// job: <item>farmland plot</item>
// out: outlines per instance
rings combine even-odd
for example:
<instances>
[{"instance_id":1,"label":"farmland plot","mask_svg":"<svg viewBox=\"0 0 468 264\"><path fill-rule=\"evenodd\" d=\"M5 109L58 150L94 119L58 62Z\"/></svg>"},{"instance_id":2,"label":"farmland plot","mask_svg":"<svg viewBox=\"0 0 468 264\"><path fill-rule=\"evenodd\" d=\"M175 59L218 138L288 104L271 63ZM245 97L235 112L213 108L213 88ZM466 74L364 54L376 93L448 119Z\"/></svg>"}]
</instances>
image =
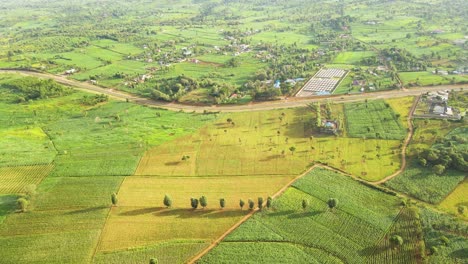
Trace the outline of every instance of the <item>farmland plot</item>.
<instances>
[{"instance_id":1,"label":"farmland plot","mask_svg":"<svg viewBox=\"0 0 468 264\"><path fill-rule=\"evenodd\" d=\"M201 263L215 263L218 258L227 263L235 263L239 261L271 255L276 256L276 250L283 253L276 258L287 261L300 261L304 254L310 253L311 262L324 263L364 263L371 257L371 253L366 253L368 248L373 248L380 240L391 226L398 212L398 200L394 197L369 188L351 179L333 172L321 169L315 169L306 176L300 179L279 198L273 202L273 209L264 211L256 214L232 233L217 247L202 258ZM339 203L337 209L329 210L326 202L331 197L338 197ZM301 203L304 198L310 202L306 211L301 208ZM261 246L252 249L253 242L261 241ZM281 248L288 248L282 252ZM367 201L375 201L371 204Z\"/></svg>"},{"instance_id":2,"label":"farmland plot","mask_svg":"<svg viewBox=\"0 0 468 264\"><path fill-rule=\"evenodd\" d=\"M32 184L36 185L40 183L50 172L53 168L53 165L37 165L35 166L29 166L7 167L0 167L0 194L10 194L19 193L23 192L25 187Z\"/></svg>"},{"instance_id":3,"label":"farmland plot","mask_svg":"<svg viewBox=\"0 0 468 264\"><path fill-rule=\"evenodd\" d=\"M345 112L347 123L348 135L352 137L367 138L400 139L404 139L406 132L402 124L390 106L387 106L383 100L377 100L375 101L371 101L364 103L353 103L345 104Z\"/></svg>"}]
</instances>

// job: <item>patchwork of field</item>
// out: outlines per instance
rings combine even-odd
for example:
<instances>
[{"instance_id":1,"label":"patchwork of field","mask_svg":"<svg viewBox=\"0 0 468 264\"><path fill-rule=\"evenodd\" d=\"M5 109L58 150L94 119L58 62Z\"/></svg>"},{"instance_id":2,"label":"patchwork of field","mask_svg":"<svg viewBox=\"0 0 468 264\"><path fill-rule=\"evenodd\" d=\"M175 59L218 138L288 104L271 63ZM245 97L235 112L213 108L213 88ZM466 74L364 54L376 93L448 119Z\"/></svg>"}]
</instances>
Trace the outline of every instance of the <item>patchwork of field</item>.
<instances>
[{"instance_id":1,"label":"patchwork of field","mask_svg":"<svg viewBox=\"0 0 468 264\"><path fill-rule=\"evenodd\" d=\"M119 208L113 208L112 212L103 234L99 251L110 251L124 249L130 247L153 245L162 241L171 240L185 240L202 239L206 242L215 239L247 213L247 210L241 211L239 205L240 198L246 202L250 199L255 200L259 197L267 198L275 193L294 178L294 176L257 176L247 177L243 176L221 177L147 177L134 176L126 178L119 191ZM207 198L208 206L204 209L193 210L190 206L190 198L198 198L203 195ZM164 194L168 194L173 202L172 207L168 209L164 208L163 201ZM226 208L220 209L219 198L224 198L226 202ZM160 226L166 227L161 230Z\"/></svg>"},{"instance_id":2,"label":"patchwork of field","mask_svg":"<svg viewBox=\"0 0 468 264\"><path fill-rule=\"evenodd\" d=\"M345 104L345 114L347 118L347 132L350 137L367 138L378 138L400 140L405 138L406 134L403 124L400 119L401 116L397 116L393 111L389 104L382 100L373 101L348 104Z\"/></svg>"},{"instance_id":3,"label":"patchwork of field","mask_svg":"<svg viewBox=\"0 0 468 264\"><path fill-rule=\"evenodd\" d=\"M329 136L312 132L310 128L314 116L310 110L303 108L270 111L254 112L247 115L237 113L223 114L215 123L203 128L196 133L153 148L145 153L136 171L136 175L183 176L249 175L297 175L304 171L314 162L322 162L371 181L380 179L398 170L400 163L399 153L400 141L394 140L351 138ZM182 156L191 156L188 160L182 160ZM293 152L289 151L292 146L296 148ZM339 106L335 111L342 111ZM232 123L225 120L232 119Z\"/></svg>"},{"instance_id":4,"label":"patchwork of field","mask_svg":"<svg viewBox=\"0 0 468 264\"><path fill-rule=\"evenodd\" d=\"M53 165L38 165L36 166L30 166L8 167L0 167L0 194L12 194L19 193L23 192L25 187L29 185L36 185L40 183L50 172L53 168Z\"/></svg>"},{"instance_id":5,"label":"patchwork of field","mask_svg":"<svg viewBox=\"0 0 468 264\"><path fill-rule=\"evenodd\" d=\"M345 176L323 169L315 169L306 176L300 179L280 197L273 202L273 209L264 211L256 214L232 233L218 246L201 259L200 263L232 263L253 258L260 263L296 261L307 260L312 263L363 263L374 259L374 250L391 251L391 247L380 249L377 246L391 227L399 211L397 198L369 188ZM337 208L332 210L328 209L326 202L331 197L337 198L339 202ZM306 210L302 210L301 203L302 199L307 199L311 205ZM405 250L399 253L410 256L411 252ZM367 203L370 199L374 203ZM253 245L260 242L258 246Z\"/></svg>"}]
</instances>

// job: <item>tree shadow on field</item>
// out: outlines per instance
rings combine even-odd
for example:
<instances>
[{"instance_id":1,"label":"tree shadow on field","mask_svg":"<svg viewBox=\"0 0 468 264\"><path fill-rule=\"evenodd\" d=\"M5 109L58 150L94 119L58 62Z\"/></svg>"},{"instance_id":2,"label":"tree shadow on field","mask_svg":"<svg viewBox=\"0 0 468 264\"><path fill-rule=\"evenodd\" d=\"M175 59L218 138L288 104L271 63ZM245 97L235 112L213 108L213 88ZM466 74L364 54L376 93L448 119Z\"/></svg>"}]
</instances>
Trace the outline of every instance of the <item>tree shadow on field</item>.
<instances>
[{"instance_id":1,"label":"tree shadow on field","mask_svg":"<svg viewBox=\"0 0 468 264\"><path fill-rule=\"evenodd\" d=\"M463 249L456 250L449 254L450 257L455 258L456 258L464 260L468 260L468 248L461 248Z\"/></svg>"},{"instance_id":2,"label":"tree shadow on field","mask_svg":"<svg viewBox=\"0 0 468 264\"><path fill-rule=\"evenodd\" d=\"M202 218L215 219L245 216L249 211L245 210L233 210L223 209L225 210L217 209L191 209L180 208L176 209L169 209L161 210L152 214L155 216L171 216L184 219L193 218Z\"/></svg>"},{"instance_id":3,"label":"tree shadow on field","mask_svg":"<svg viewBox=\"0 0 468 264\"><path fill-rule=\"evenodd\" d=\"M391 249L387 247L379 245L374 245L376 246L371 246L363 249L359 251L359 255L364 256L371 256L381 254L386 251Z\"/></svg>"},{"instance_id":4,"label":"tree shadow on field","mask_svg":"<svg viewBox=\"0 0 468 264\"><path fill-rule=\"evenodd\" d=\"M275 155L271 155L266 157L266 158L259 160L263 162L264 162L273 160L278 159L282 157L283 157L283 155L277 154Z\"/></svg>"},{"instance_id":5,"label":"tree shadow on field","mask_svg":"<svg viewBox=\"0 0 468 264\"><path fill-rule=\"evenodd\" d=\"M274 217L290 215L296 213L296 211L292 210L287 210L285 211L278 211L270 213L267 215Z\"/></svg>"},{"instance_id":6,"label":"tree shadow on field","mask_svg":"<svg viewBox=\"0 0 468 264\"><path fill-rule=\"evenodd\" d=\"M164 209L166 209L162 207L152 207L148 208L141 208L129 211L124 211L126 212L119 213L119 215L124 216L135 216L147 214L151 214L155 212L156 211L160 211Z\"/></svg>"},{"instance_id":7,"label":"tree shadow on field","mask_svg":"<svg viewBox=\"0 0 468 264\"><path fill-rule=\"evenodd\" d=\"M300 212L291 214L287 217L290 219L295 219L299 218L312 217L320 214L324 212L320 211L310 211L308 212Z\"/></svg>"},{"instance_id":8,"label":"tree shadow on field","mask_svg":"<svg viewBox=\"0 0 468 264\"><path fill-rule=\"evenodd\" d=\"M182 162L178 161L174 161L173 162L169 162L163 163L167 166L177 166Z\"/></svg>"},{"instance_id":9,"label":"tree shadow on field","mask_svg":"<svg viewBox=\"0 0 468 264\"><path fill-rule=\"evenodd\" d=\"M81 209L71 211L64 213L67 215L80 214L87 213L95 211L104 210L102 209L107 209L110 207L106 206L101 206L97 207L92 207Z\"/></svg>"}]
</instances>

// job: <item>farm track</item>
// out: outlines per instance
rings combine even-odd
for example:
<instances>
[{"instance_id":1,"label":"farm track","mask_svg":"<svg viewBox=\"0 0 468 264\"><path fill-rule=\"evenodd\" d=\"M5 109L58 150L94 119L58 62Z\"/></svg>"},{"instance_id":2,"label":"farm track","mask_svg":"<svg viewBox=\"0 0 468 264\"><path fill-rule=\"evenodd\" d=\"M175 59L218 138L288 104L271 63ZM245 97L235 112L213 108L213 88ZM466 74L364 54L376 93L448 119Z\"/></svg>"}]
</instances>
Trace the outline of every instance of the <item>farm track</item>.
<instances>
[{"instance_id":1,"label":"farm track","mask_svg":"<svg viewBox=\"0 0 468 264\"><path fill-rule=\"evenodd\" d=\"M298 98L285 98L281 100L264 102L257 102L244 105L212 106L202 106L188 105L171 102L163 102L141 97L109 88L104 88L87 83L69 79L64 76L25 70L0 70L0 73L14 73L28 76L32 76L42 78L49 78L53 79L59 83L69 86L76 89L96 93L105 94L120 100L127 100L142 105L161 108L174 111L205 112L203 111L222 112L240 112L257 111L278 109L289 108L304 107L313 102L322 102L330 100L336 103L341 103L361 101L367 99L382 99L397 98L411 96L417 96L426 92L442 90L453 90L461 88L468 88L468 85L445 85L421 87L414 87L410 89L395 90L378 92L359 94L322 96Z\"/></svg>"},{"instance_id":2,"label":"farm track","mask_svg":"<svg viewBox=\"0 0 468 264\"><path fill-rule=\"evenodd\" d=\"M413 104L410 110L409 114L407 118L408 128L409 130L406 138L402 147L401 158L402 161L400 169L391 175L388 176L380 180L375 182L370 182L373 184L381 184L386 182L392 179L402 173L406 168L407 164L406 151L409 144L410 143L414 133L414 127L412 122L412 118L418 103L420 99L420 95L414 99L414 100Z\"/></svg>"}]
</instances>

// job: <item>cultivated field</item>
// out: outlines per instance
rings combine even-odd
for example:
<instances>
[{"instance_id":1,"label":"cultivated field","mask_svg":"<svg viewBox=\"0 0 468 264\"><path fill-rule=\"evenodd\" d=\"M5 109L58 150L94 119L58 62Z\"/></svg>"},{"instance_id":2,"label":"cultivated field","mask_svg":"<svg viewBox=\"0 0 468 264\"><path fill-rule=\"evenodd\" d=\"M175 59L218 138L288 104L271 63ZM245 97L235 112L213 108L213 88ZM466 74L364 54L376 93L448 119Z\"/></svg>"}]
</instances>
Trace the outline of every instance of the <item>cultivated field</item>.
<instances>
[{"instance_id":1,"label":"cultivated field","mask_svg":"<svg viewBox=\"0 0 468 264\"><path fill-rule=\"evenodd\" d=\"M29 185L36 185L40 183L50 172L53 168L53 165L38 165L36 166L30 166L8 167L0 167L0 194L12 194L19 193L23 192L25 187Z\"/></svg>"},{"instance_id":2,"label":"cultivated field","mask_svg":"<svg viewBox=\"0 0 468 264\"><path fill-rule=\"evenodd\" d=\"M258 213L226 238L221 244L201 259L200 263L216 263L220 261L228 263L233 263L239 260L253 259L261 263L268 263L274 260L280 262L312 260L313 263L359 263L372 261L374 257L372 252L390 228L399 211L398 200L394 197L369 188L345 176L323 169L315 169L306 176L295 183L279 198L273 202L273 209ZM336 209L330 210L325 203L331 196L338 199L339 203ZM305 211L301 207L302 199L307 199L310 205ZM260 241L259 247L254 245ZM372 199L373 203L365 202ZM392 250L388 248L380 250Z\"/></svg>"},{"instance_id":3,"label":"cultivated field","mask_svg":"<svg viewBox=\"0 0 468 264\"><path fill-rule=\"evenodd\" d=\"M145 153L136 171L136 175L183 176L249 175L296 175L302 172L314 162L321 162L341 169L368 180L377 180L389 175L398 169L400 164L399 151L400 142L396 140L370 139L338 137L317 133L312 130L314 116L308 108L270 111L253 112L248 115L236 113L222 115L215 123L203 128L198 132L152 149ZM337 115L342 115L342 109L340 105L334 107ZM377 124L382 120L376 118L373 123L383 130L382 125ZM186 155L191 156L187 161L180 160ZM295 151L291 152L289 147L296 147ZM232 118L232 122L226 121Z\"/></svg>"},{"instance_id":4,"label":"cultivated field","mask_svg":"<svg viewBox=\"0 0 468 264\"><path fill-rule=\"evenodd\" d=\"M347 132L350 137L365 138L376 138L400 140L405 138L406 132L400 118L392 109L389 104L387 104L382 100L375 100L377 101L361 102L359 103L345 104L345 113L347 120Z\"/></svg>"}]
</instances>

